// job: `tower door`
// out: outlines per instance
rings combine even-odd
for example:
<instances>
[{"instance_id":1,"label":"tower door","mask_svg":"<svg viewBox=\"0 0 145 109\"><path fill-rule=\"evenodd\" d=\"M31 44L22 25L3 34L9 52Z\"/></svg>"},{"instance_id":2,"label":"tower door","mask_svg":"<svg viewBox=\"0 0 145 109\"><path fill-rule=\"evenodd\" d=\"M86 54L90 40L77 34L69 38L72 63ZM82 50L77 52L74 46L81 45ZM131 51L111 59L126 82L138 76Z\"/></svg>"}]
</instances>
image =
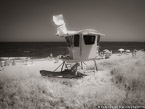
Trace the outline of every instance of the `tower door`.
<instances>
[{"instance_id":1,"label":"tower door","mask_svg":"<svg viewBox=\"0 0 145 109\"><path fill-rule=\"evenodd\" d=\"M80 34L75 34L73 37L73 46L72 51L73 55L73 59L80 59L80 52L81 54L80 49Z\"/></svg>"},{"instance_id":2,"label":"tower door","mask_svg":"<svg viewBox=\"0 0 145 109\"><path fill-rule=\"evenodd\" d=\"M82 54L83 54L82 58L85 59L92 59L96 57L96 48L97 50L96 41L96 35L92 34L87 34L83 35L84 42L83 40L84 43L83 44Z\"/></svg>"}]
</instances>

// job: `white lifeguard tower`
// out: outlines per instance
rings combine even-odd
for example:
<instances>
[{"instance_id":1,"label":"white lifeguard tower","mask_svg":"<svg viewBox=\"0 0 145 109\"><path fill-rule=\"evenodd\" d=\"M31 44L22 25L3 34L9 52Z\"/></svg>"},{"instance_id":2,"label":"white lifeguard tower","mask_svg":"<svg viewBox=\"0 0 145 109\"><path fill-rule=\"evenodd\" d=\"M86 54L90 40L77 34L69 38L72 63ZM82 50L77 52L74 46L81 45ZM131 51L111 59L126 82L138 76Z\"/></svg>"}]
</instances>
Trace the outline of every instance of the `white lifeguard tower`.
<instances>
[{"instance_id":1,"label":"white lifeguard tower","mask_svg":"<svg viewBox=\"0 0 145 109\"><path fill-rule=\"evenodd\" d=\"M66 40L68 47L69 52L69 56L65 57L62 58L63 62L64 61L62 65L62 70L63 68L63 67L66 61L68 63L74 62L72 63L76 63L76 68L79 62L81 62L81 63L88 60L94 60L95 63L97 61L95 61L97 54L98 56L99 45L100 37L105 35L103 34L102 34L97 31L93 29L86 29L78 31L68 31L66 28L64 20L62 15L55 15L57 16L53 16L53 20L56 25L58 25L57 32L56 36L57 35L61 37L64 37ZM55 72L57 70L56 68ZM96 66L96 63L95 64Z\"/></svg>"},{"instance_id":2,"label":"white lifeguard tower","mask_svg":"<svg viewBox=\"0 0 145 109\"><path fill-rule=\"evenodd\" d=\"M66 36L65 37L66 41L68 45L69 54L69 58L67 59L72 60L76 62L78 61L78 62L82 61L91 60L96 58L97 52L99 48L98 46L101 34L96 31L97 30L89 29L84 29L86 30L77 31L70 33Z\"/></svg>"}]
</instances>

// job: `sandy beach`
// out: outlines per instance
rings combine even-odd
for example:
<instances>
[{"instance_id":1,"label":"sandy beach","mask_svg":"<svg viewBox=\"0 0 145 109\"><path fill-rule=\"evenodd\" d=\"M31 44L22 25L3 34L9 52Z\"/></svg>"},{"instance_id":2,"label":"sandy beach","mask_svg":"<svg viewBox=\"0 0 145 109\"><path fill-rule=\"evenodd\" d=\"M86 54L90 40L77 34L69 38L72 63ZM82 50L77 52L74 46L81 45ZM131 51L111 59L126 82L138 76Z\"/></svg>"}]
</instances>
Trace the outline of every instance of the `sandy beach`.
<instances>
[{"instance_id":1,"label":"sandy beach","mask_svg":"<svg viewBox=\"0 0 145 109\"><path fill-rule=\"evenodd\" d=\"M53 59L45 59L47 58L29 60L24 62L20 59L15 60L15 64L10 64L6 66L1 67L0 76L0 108L4 109L7 108L13 109L22 108L36 109L38 108L61 109L77 109L81 108L86 109L91 108L96 108L99 106L143 106L145 103L145 90L144 92L145 84L144 80L145 76L145 67L144 69L145 61L145 51L138 51L134 58L131 53L125 54L119 55L121 54L112 54L110 58L106 59L96 60L98 69L95 74L93 69L94 65L92 61L85 62L87 65L86 71L82 73L88 75L81 78L63 78L45 77L41 76L40 71L41 70L53 71L62 63L62 59L57 62ZM60 69L57 70L60 71Z\"/></svg>"}]
</instances>

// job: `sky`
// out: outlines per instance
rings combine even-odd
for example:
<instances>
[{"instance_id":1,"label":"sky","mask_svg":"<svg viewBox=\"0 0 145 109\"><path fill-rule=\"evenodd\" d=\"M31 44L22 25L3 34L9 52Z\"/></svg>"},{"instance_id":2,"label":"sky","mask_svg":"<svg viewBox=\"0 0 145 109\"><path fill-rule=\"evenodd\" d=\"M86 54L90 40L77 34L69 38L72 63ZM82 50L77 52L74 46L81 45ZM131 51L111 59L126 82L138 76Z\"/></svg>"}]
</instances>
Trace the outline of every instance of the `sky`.
<instances>
[{"instance_id":1,"label":"sky","mask_svg":"<svg viewBox=\"0 0 145 109\"><path fill-rule=\"evenodd\" d=\"M54 15L63 14L67 29L70 30L93 29L97 30L101 33L105 34L107 36L101 37L101 41L145 41L145 0L1 0L0 3L0 42L43 42L64 41L64 39L59 37L55 36L57 26L53 23L52 16Z\"/></svg>"}]
</instances>

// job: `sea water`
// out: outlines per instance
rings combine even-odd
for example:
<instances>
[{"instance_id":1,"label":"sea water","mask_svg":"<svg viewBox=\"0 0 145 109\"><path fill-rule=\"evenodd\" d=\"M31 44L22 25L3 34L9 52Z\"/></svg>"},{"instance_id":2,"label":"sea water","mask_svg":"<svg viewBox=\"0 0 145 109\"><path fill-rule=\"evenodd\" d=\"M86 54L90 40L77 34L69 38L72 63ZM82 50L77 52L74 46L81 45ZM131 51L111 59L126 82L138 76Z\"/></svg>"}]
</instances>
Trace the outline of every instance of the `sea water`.
<instances>
[{"instance_id":1,"label":"sea water","mask_svg":"<svg viewBox=\"0 0 145 109\"><path fill-rule=\"evenodd\" d=\"M25 57L38 58L42 58L50 56L50 54L54 56L55 57L59 55L63 55L68 54L68 51L66 42L0 42L0 57ZM134 49L141 50L145 50L145 42L100 42L99 47L100 45L100 51L104 50L105 49L111 50L113 53L117 53L118 51L118 49L122 48L126 50L128 50L127 49L132 51Z\"/></svg>"}]
</instances>

